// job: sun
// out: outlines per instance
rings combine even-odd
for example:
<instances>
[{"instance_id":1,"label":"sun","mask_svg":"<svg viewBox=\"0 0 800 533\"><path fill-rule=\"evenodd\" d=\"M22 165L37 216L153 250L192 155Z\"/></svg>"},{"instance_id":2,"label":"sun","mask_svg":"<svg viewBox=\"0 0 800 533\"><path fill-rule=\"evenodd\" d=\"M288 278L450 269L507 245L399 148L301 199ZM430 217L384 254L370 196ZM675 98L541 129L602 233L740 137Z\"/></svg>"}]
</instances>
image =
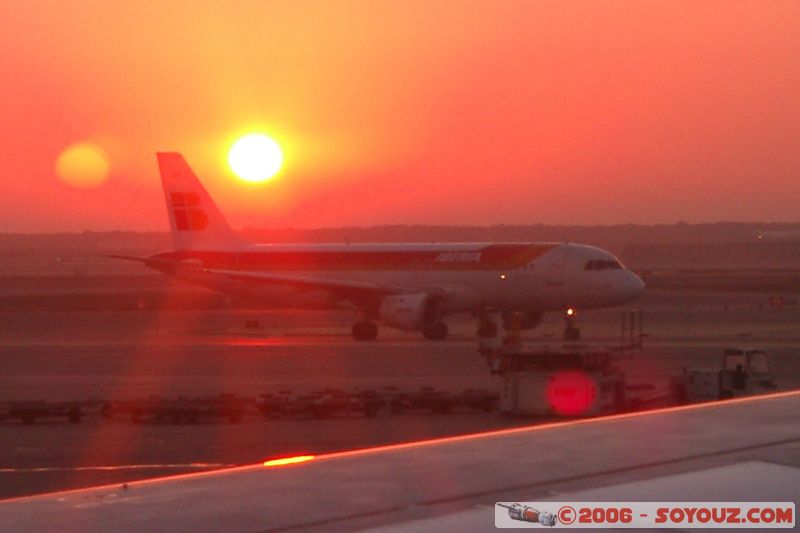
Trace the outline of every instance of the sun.
<instances>
[{"instance_id":1,"label":"sun","mask_svg":"<svg viewBox=\"0 0 800 533\"><path fill-rule=\"evenodd\" d=\"M277 142L265 134L253 133L244 136L235 141L228 153L228 163L232 171L243 180L251 182L261 182L271 178L280 170L283 162L283 153Z\"/></svg>"}]
</instances>

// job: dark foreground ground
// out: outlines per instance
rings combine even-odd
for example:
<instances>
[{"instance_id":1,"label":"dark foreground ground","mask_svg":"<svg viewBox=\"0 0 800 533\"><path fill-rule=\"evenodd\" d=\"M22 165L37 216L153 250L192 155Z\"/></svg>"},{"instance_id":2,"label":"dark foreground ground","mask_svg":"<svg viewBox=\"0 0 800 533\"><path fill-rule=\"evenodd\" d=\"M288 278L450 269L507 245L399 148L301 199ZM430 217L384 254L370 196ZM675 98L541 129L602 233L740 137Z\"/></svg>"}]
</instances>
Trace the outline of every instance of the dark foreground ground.
<instances>
[{"instance_id":1,"label":"dark foreground ground","mask_svg":"<svg viewBox=\"0 0 800 533\"><path fill-rule=\"evenodd\" d=\"M205 395L227 392L249 397L283 388L307 392L332 387L347 389L393 386L410 391L426 386L449 390L497 386L477 352L472 336L474 325L466 316L451 321L452 339L442 343L421 342L417 335L383 329L377 343L353 343L347 334L352 317L349 313L273 312L250 310L181 311L146 308L138 311L41 310L33 306L20 310L0 311L0 401L41 400L131 399L149 396ZM373 419L357 416L323 420L303 419L266 420L251 415L238 425L222 421L175 425L90 418L75 426L57 420L28 426L8 421L0 424L0 498L261 461L270 457L348 449L529 424L537 420L510 418L494 413L461 413L433 415L415 413L393 416L384 413ZM623 363L631 375L650 382L664 380L684 367L717 365L723 346L742 345L767 348L781 389L800 387L800 308L787 298L783 307L772 306L773 292L652 291L636 304L644 311L645 350ZM583 313L580 318L586 342L600 346L619 343L620 310ZM531 342L558 344L561 325L558 317L548 317L542 326L526 335ZM256 330L243 325L258 320Z\"/></svg>"}]
</instances>

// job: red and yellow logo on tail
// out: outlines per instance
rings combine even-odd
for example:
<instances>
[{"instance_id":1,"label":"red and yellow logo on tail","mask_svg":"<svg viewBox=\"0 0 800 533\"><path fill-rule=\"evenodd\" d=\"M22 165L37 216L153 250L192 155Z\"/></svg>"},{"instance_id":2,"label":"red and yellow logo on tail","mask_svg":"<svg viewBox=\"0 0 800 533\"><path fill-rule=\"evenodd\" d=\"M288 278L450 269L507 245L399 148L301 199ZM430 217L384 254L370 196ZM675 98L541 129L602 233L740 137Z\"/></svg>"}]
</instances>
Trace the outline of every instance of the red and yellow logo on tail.
<instances>
[{"instance_id":1,"label":"red and yellow logo on tail","mask_svg":"<svg viewBox=\"0 0 800 533\"><path fill-rule=\"evenodd\" d=\"M195 193L190 192L188 193L170 193L171 204L174 215L177 230L182 231L200 231L206 229L209 223L208 218L203 210L199 208L199 196Z\"/></svg>"}]
</instances>

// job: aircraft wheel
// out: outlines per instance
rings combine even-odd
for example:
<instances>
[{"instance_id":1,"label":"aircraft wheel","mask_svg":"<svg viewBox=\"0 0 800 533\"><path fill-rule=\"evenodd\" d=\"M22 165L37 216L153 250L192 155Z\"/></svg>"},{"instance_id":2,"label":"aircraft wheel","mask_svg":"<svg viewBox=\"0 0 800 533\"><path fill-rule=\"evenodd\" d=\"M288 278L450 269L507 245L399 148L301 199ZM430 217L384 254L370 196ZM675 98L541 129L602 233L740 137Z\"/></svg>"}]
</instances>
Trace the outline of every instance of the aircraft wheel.
<instances>
[{"instance_id":1,"label":"aircraft wheel","mask_svg":"<svg viewBox=\"0 0 800 533\"><path fill-rule=\"evenodd\" d=\"M443 340L447 337L448 333L448 327L446 323L440 321L430 326L423 329L423 335L426 339L431 340Z\"/></svg>"},{"instance_id":2,"label":"aircraft wheel","mask_svg":"<svg viewBox=\"0 0 800 533\"><path fill-rule=\"evenodd\" d=\"M576 341L580 339L580 330L575 327L568 327L564 332L564 339L568 341Z\"/></svg>"},{"instance_id":3,"label":"aircraft wheel","mask_svg":"<svg viewBox=\"0 0 800 533\"><path fill-rule=\"evenodd\" d=\"M368 321L359 321L352 328L352 335L356 341L371 341L376 339L378 332L378 326L374 322Z\"/></svg>"}]
</instances>

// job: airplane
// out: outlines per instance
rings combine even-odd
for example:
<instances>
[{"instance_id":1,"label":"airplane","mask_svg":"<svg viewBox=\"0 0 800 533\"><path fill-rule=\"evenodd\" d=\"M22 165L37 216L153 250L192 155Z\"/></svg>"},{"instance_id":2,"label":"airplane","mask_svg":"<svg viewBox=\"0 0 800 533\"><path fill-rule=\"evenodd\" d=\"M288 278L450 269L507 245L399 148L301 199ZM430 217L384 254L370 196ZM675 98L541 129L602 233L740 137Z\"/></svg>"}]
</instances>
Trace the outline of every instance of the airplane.
<instances>
[{"instance_id":1,"label":"airplane","mask_svg":"<svg viewBox=\"0 0 800 533\"><path fill-rule=\"evenodd\" d=\"M372 341L378 336L378 322L401 330L421 332L427 340L444 340L449 333L444 318L455 313L480 313L489 309L507 317L517 312L523 329L537 327L545 312L563 312L566 320L565 339L574 341L581 336L573 318L577 309L597 309L624 304L638 298L644 290L644 282L609 252L593 246L566 243L328 244L251 244L235 233L181 154L163 151L157 155L175 249L147 257L113 256L143 262L146 266L183 280L233 295L243 295L286 307L313 304L334 309L350 306L360 316L352 328L352 336L359 341Z\"/></svg>"}]
</instances>

